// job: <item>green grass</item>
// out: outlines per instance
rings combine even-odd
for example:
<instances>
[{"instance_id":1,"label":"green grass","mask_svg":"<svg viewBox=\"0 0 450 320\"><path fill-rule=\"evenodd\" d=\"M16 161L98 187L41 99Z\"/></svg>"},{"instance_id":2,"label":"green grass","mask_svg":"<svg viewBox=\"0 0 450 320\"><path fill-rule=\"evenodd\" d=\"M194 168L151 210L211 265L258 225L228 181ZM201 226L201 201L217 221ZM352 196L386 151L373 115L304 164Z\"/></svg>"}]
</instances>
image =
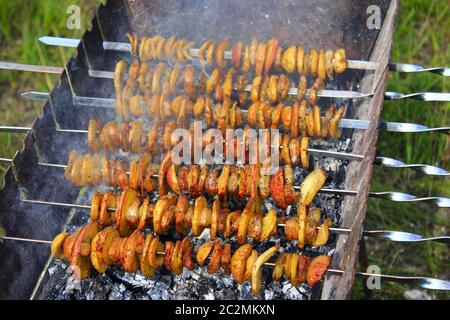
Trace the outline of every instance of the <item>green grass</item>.
<instances>
[{"instance_id":1,"label":"green grass","mask_svg":"<svg viewBox=\"0 0 450 320\"><path fill-rule=\"evenodd\" d=\"M53 35L77 38L81 36L90 22L94 10L98 2L93 0L64 0L60 1L52 0L29 1L25 0L0 0L0 60L32 64L63 66L74 53L75 49L52 47L48 47L38 42L39 35ZM5 125L31 125L33 120L40 114L40 103L31 102L21 98L20 93L28 90L41 91L50 91L58 81L58 75L53 75L0 70L0 124ZM0 133L0 157L12 157L20 147L23 138L23 134L12 134ZM67 9L72 4L79 5L81 9L81 30L69 30L66 26L66 21L68 17ZM0 178L7 167L4 163L0 163Z\"/></svg>"},{"instance_id":2,"label":"green grass","mask_svg":"<svg viewBox=\"0 0 450 320\"><path fill-rule=\"evenodd\" d=\"M92 12L98 2L93 0L44 0L38 1L14 0L0 0L0 60L37 64L63 66L74 50L46 46L37 42L39 35L59 35L69 37L80 37L91 19ZM428 66L450 65L450 50L448 40L450 36L449 5L444 1L409 0L401 2L392 55L392 61L424 64ZM410 245L395 244L385 241L368 241L367 246L369 263L379 265L384 274L416 274L450 279L449 249L445 246L433 243ZM450 234L448 211L425 205L404 205L381 200L370 200L368 204L366 229L388 229L410 231L428 236ZM28 90L49 91L58 80L57 76L19 72L0 71L0 124L29 125L39 113L40 104L21 99L18 93ZM404 160L409 163L427 163L450 169L450 139L444 135L434 134L403 134L381 133L378 146L378 154ZM396 170L374 167L372 190L398 190L421 196L450 194L449 179L428 177L411 170ZM431 127L449 125L450 104L418 102L403 100L396 102L386 102L382 116L382 120L421 123ZM388 89L392 91L406 92L425 91L448 92L448 79L435 75L410 75L390 73ZM0 156L11 157L21 146L22 135L0 134ZM382 290L374 290L374 298L383 299L402 298L406 287L398 284L382 282ZM82 30L68 30L66 26L66 8L72 4L79 4L82 9ZM353 298L362 298L361 283L357 280ZM448 294L427 292L435 298L450 298ZM0 164L0 176L6 167Z\"/></svg>"},{"instance_id":3,"label":"green grass","mask_svg":"<svg viewBox=\"0 0 450 320\"><path fill-rule=\"evenodd\" d=\"M448 40L450 36L450 7L446 1L428 1L410 0L401 1L392 54L392 62L416 63L428 66L448 66L450 62L450 46ZM370 240L367 244L369 263L380 266L382 272L388 274L421 275L450 279L450 271L449 251L447 246L430 242L422 244L402 244ZM381 200L370 200L368 204L366 224L366 229L385 229L409 231L428 236L450 234L449 210L443 209L439 210L435 207L427 205L399 204ZM450 170L450 140L448 136L433 133L419 134L406 134L381 132L377 149L378 154L403 160L409 163L422 163L436 165ZM408 169L400 170L375 167L371 189L375 191L397 190L420 196L441 195L450 196L450 180L445 178L430 177ZM410 122L424 124L431 127L449 126L450 103L431 103L407 100L392 102L385 102L381 120L387 121ZM388 90L407 93L424 91L449 92L448 80L444 77L430 74L412 75L393 73L389 74ZM402 298L406 287L398 284L382 282L382 290L374 290L374 298L383 299L391 299ZM450 298L449 294L426 291L434 298ZM361 281L357 281L357 289L353 293L354 298L361 297Z\"/></svg>"}]
</instances>

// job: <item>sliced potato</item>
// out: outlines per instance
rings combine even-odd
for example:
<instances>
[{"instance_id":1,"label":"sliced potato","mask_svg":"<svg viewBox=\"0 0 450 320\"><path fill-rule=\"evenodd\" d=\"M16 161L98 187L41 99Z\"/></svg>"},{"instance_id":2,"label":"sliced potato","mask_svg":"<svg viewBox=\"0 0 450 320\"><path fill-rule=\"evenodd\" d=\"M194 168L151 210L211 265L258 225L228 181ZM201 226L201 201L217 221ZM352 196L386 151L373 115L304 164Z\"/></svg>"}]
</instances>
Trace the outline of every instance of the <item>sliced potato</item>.
<instances>
[{"instance_id":1,"label":"sliced potato","mask_svg":"<svg viewBox=\"0 0 450 320\"><path fill-rule=\"evenodd\" d=\"M332 223L331 219L327 218L321 226L317 233L316 239L312 242L312 246L315 247L323 246L323 245L327 244L329 237L329 227L331 227Z\"/></svg>"},{"instance_id":2,"label":"sliced potato","mask_svg":"<svg viewBox=\"0 0 450 320\"><path fill-rule=\"evenodd\" d=\"M261 285L262 271L263 265L278 251L280 247L279 245L275 245L264 252L257 258L253 266L252 273L251 282L251 286L253 294L257 296L258 295L260 294Z\"/></svg>"},{"instance_id":3,"label":"sliced potato","mask_svg":"<svg viewBox=\"0 0 450 320\"><path fill-rule=\"evenodd\" d=\"M282 53L281 61L283 69L287 72L290 73L294 72L296 68L297 51L297 47L296 46L292 46L288 48Z\"/></svg>"},{"instance_id":4,"label":"sliced potato","mask_svg":"<svg viewBox=\"0 0 450 320\"><path fill-rule=\"evenodd\" d=\"M327 174L325 170L318 168L307 175L307 176L303 181L300 186L300 191L301 195L300 198L300 202L308 206L312 203L312 201L318 192L323 186L327 178Z\"/></svg>"},{"instance_id":5,"label":"sliced potato","mask_svg":"<svg viewBox=\"0 0 450 320\"><path fill-rule=\"evenodd\" d=\"M159 198L157 202L153 211L153 224L154 232L157 233L161 233L163 230L161 223L164 215L167 211L168 212L170 207L175 205L177 200L175 195L167 195Z\"/></svg>"},{"instance_id":6,"label":"sliced potato","mask_svg":"<svg viewBox=\"0 0 450 320\"><path fill-rule=\"evenodd\" d=\"M308 152L309 142L309 137L307 137L303 136L300 141L300 157L303 170L304 169L308 169L309 165L309 156Z\"/></svg>"},{"instance_id":7,"label":"sliced potato","mask_svg":"<svg viewBox=\"0 0 450 320\"><path fill-rule=\"evenodd\" d=\"M60 232L53 240L51 246L51 255L56 258L59 259L63 259L64 257L64 253L63 248L64 242L69 235L69 233L65 232Z\"/></svg>"},{"instance_id":8,"label":"sliced potato","mask_svg":"<svg viewBox=\"0 0 450 320\"><path fill-rule=\"evenodd\" d=\"M70 259L72 274L80 280L82 280L90 276L92 271L92 264L89 255L88 251L87 256L82 253L85 247L84 244L89 245L91 244L92 240L97 233L99 228L98 222L92 222L82 227L77 235L74 241L73 247Z\"/></svg>"},{"instance_id":9,"label":"sliced potato","mask_svg":"<svg viewBox=\"0 0 450 320\"><path fill-rule=\"evenodd\" d=\"M244 281L246 281L251 280L253 267L258 257L258 252L254 249L253 248L251 255L247 258L246 263L246 265L244 275Z\"/></svg>"},{"instance_id":10,"label":"sliced potato","mask_svg":"<svg viewBox=\"0 0 450 320\"><path fill-rule=\"evenodd\" d=\"M330 137L335 140L339 139L342 133L342 129L339 126L340 121L343 116L345 109L344 107L340 107L336 112L332 120L330 121L329 130Z\"/></svg>"},{"instance_id":11,"label":"sliced potato","mask_svg":"<svg viewBox=\"0 0 450 320\"><path fill-rule=\"evenodd\" d=\"M108 227L103 230L95 235L91 243L91 251L90 253L91 261L95 269L100 273L104 273L108 267L112 262L109 255L109 249L114 239L119 237L119 232L113 227Z\"/></svg>"},{"instance_id":12,"label":"sliced potato","mask_svg":"<svg viewBox=\"0 0 450 320\"><path fill-rule=\"evenodd\" d=\"M262 230L260 235L259 242L262 242L266 240L272 234L277 222L276 220L277 216L276 214L276 210L272 208L269 211L264 217L263 220Z\"/></svg>"},{"instance_id":13,"label":"sliced potato","mask_svg":"<svg viewBox=\"0 0 450 320\"><path fill-rule=\"evenodd\" d=\"M287 275L288 279L294 287L297 287L299 285L297 277L298 272L298 268L299 258L300 258L298 254L292 254L289 256L289 260L290 268L289 266L290 273L291 274Z\"/></svg>"},{"instance_id":14,"label":"sliced potato","mask_svg":"<svg viewBox=\"0 0 450 320\"><path fill-rule=\"evenodd\" d=\"M148 261L151 267L158 268L164 264L164 256L160 256L159 257L158 252L162 252L164 251L164 247L163 245L157 236L152 239L147 253L148 255Z\"/></svg>"},{"instance_id":15,"label":"sliced potato","mask_svg":"<svg viewBox=\"0 0 450 320\"><path fill-rule=\"evenodd\" d=\"M250 199L242 213L241 217L239 221L237 240L239 244L242 244L246 242L247 236L248 225L255 212L256 204L256 200L257 199L254 198Z\"/></svg>"},{"instance_id":16,"label":"sliced potato","mask_svg":"<svg viewBox=\"0 0 450 320\"><path fill-rule=\"evenodd\" d=\"M249 256L251 255L252 251L252 246L249 244L244 244L237 249L232 256L231 261L231 272L233 276L237 283L242 284L244 281L244 277L246 265L246 262Z\"/></svg>"},{"instance_id":17,"label":"sliced potato","mask_svg":"<svg viewBox=\"0 0 450 320\"><path fill-rule=\"evenodd\" d=\"M215 243L214 248L211 255L211 259L208 265L208 273L212 274L216 272L220 267L221 255L223 249L221 240L220 239L216 239Z\"/></svg>"},{"instance_id":18,"label":"sliced potato","mask_svg":"<svg viewBox=\"0 0 450 320\"><path fill-rule=\"evenodd\" d=\"M198 264L202 266L203 265L210 254L212 250L215 245L215 243L214 241L210 241L212 242L205 243L201 245L197 251L196 256L196 260Z\"/></svg>"},{"instance_id":19,"label":"sliced potato","mask_svg":"<svg viewBox=\"0 0 450 320\"><path fill-rule=\"evenodd\" d=\"M138 270L140 263L138 256L137 251L138 246L143 244L144 240L142 233L138 230L135 230L130 236L127 240L125 247L124 261L123 265L124 271L130 273L134 273Z\"/></svg>"},{"instance_id":20,"label":"sliced potato","mask_svg":"<svg viewBox=\"0 0 450 320\"><path fill-rule=\"evenodd\" d=\"M101 206L103 195L102 193L98 192L96 192L92 197L90 215L91 221L96 221L99 219Z\"/></svg>"},{"instance_id":21,"label":"sliced potato","mask_svg":"<svg viewBox=\"0 0 450 320\"><path fill-rule=\"evenodd\" d=\"M307 270L307 283L311 286L313 286L322 279L323 274L327 271L328 268L331 263L332 259L330 256L322 255L313 259L310 263Z\"/></svg>"},{"instance_id":22,"label":"sliced potato","mask_svg":"<svg viewBox=\"0 0 450 320\"><path fill-rule=\"evenodd\" d=\"M116 208L117 206L117 199L115 194L111 192L107 192L103 195L100 213L99 220L100 225L104 226L112 224L114 219L113 219L112 215L108 209L111 208Z\"/></svg>"},{"instance_id":23,"label":"sliced potato","mask_svg":"<svg viewBox=\"0 0 450 320\"><path fill-rule=\"evenodd\" d=\"M127 214L128 210L135 200L137 199L138 195L136 191L128 187L126 187L123 191L119 198L117 208L116 227L119 232L121 236L128 236L131 232L131 227L127 219Z\"/></svg>"},{"instance_id":24,"label":"sliced potato","mask_svg":"<svg viewBox=\"0 0 450 320\"><path fill-rule=\"evenodd\" d=\"M153 239L154 238L152 234L147 234L145 240L142 253L140 260L140 269L142 273L145 277L153 277L157 269L154 267L150 265L149 261L148 256L150 245Z\"/></svg>"},{"instance_id":25,"label":"sliced potato","mask_svg":"<svg viewBox=\"0 0 450 320\"><path fill-rule=\"evenodd\" d=\"M195 200L195 204L194 209L192 220L192 234L197 237L200 236L204 228L202 228L200 222L201 216L203 209L207 207L207 200L203 195Z\"/></svg>"},{"instance_id":26,"label":"sliced potato","mask_svg":"<svg viewBox=\"0 0 450 320\"><path fill-rule=\"evenodd\" d=\"M282 253L281 253L277 259L276 258L274 269L272 275L273 282L274 281L280 281L284 273L284 265L288 254L284 252Z\"/></svg>"}]
</instances>

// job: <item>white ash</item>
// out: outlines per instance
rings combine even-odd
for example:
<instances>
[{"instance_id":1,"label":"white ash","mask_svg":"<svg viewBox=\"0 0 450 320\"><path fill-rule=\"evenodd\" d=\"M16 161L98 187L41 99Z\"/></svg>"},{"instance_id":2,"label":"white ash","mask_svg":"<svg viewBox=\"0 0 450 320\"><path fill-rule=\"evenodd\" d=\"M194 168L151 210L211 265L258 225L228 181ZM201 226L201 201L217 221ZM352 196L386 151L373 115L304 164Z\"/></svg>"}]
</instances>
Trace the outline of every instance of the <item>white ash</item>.
<instances>
[{"instance_id":1,"label":"white ash","mask_svg":"<svg viewBox=\"0 0 450 320\"><path fill-rule=\"evenodd\" d=\"M432 298L425 290L413 289L414 290L409 290L404 292L404 295L405 299L412 300L432 300Z\"/></svg>"},{"instance_id":2,"label":"white ash","mask_svg":"<svg viewBox=\"0 0 450 320\"><path fill-rule=\"evenodd\" d=\"M303 296L298 289L288 282L286 282L283 286L282 290L286 298L286 299L293 300L302 300L303 298Z\"/></svg>"}]
</instances>

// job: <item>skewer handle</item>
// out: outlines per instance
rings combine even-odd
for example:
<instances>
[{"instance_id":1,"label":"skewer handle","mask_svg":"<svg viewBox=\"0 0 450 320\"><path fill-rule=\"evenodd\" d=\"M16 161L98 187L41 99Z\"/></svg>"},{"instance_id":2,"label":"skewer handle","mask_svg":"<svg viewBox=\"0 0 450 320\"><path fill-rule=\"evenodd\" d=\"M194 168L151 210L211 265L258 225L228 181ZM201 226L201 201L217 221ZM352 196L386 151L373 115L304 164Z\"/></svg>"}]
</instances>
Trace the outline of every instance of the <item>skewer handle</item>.
<instances>
[{"instance_id":1,"label":"skewer handle","mask_svg":"<svg viewBox=\"0 0 450 320\"><path fill-rule=\"evenodd\" d=\"M385 100L390 100L409 99L425 101L434 102L446 102L450 101L450 93L425 92L406 94L395 92L391 92L387 91L384 96Z\"/></svg>"},{"instance_id":2,"label":"skewer handle","mask_svg":"<svg viewBox=\"0 0 450 320\"><path fill-rule=\"evenodd\" d=\"M417 242L422 242L433 241L438 242L449 245L450 243L450 236L426 237L417 234L406 232L399 231L379 230L371 230L363 232L365 236L387 239L394 242L410 242L408 243Z\"/></svg>"},{"instance_id":3,"label":"skewer handle","mask_svg":"<svg viewBox=\"0 0 450 320\"><path fill-rule=\"evenodd\" d=\"M439 207L444 208L450 208L450 198L444 197L424 197L420 198L410 194L399 192L369 192L369 197L378 198L382 198L397 202L426 202L431 203Z\"/></svg>"},{"instance_id":4,"label":"skewer handle","mask_svg":"<svg viewBox=\"0 0 450 320\"><path fill-rule=\"evenodd\" d=\"M375 274L363 272L356 272L355 275L363 277L378 277L383 280L397 282L407 284L412 284L426 289L437 290L443 290L447 291L450 290L450 281L443 280L439 279L426 277L404 276L400 276L380 274ZM0 239L5 240L27 242L37 243L50 245L53 241L16 237L0 236ZM334 276L339 276L343 274L343 270L331 269L327 269L327 275ZM268 262L263 265L267 267L273 268L276 264ZM165 255L165 252L157 252L158 255Z\"/></svg>"},{"instance_id":5,"label":"skewer handle","mask_svg":"<svg viewBox=\"0 0 450 320\"><path fill-rule=\"evenodd\" d=\"M448 67L434 67L426 68L420 65L412 64L397 63L393 63L389 64L389 71L394 71L408 73L419 73L428 72L441 75L446 77L450 76L450 68Z\"/></svg>"},{"instance_id":6,"label":"skewer handle","mask_svg":"<svg viewBox=\"0 0 450 320\"><path fill-rule=\"evenodd\" d=\"M450 281L433 278L426 277L408 276L400 276L380 274L375 274L363 272L355 272L355 275L362 277L374 277L374 278L378 277L382 280L397 282L405 284L413 285L421 287L426 289L447 291L450 290ZM343 274L343 270L328 269L327 274L335 275L339 275Z\"/></svg>"},{"instance_id":7,"label":"skewer handle","mask_svg":"<svg viewBox=\"0 0 450 320\"><path fill-rule=\"evenodd\" d=\"M434 166L423 164L407 164L399 160L391 158L385 157L376 157L374 163L381 166L389 168L410 168L424 173L428 175L437 176L450 176L450 173L446 170L442 168Z\"/></svg>"}]
</instances>

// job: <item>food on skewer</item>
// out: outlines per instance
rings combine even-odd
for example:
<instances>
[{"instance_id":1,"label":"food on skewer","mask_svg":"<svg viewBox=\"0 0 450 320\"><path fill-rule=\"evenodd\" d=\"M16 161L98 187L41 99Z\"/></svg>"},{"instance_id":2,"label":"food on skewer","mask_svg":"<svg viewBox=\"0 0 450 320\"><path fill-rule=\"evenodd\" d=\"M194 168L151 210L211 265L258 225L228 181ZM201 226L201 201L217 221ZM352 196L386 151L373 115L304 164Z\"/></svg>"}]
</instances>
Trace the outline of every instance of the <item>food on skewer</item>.
<instances>
[{"instance_id":1,"label":"food on skewer","mask_svg":"<svg viewBox=\"0 0 450 320\"><path fill-rule=\"evenodd\" d=\"M279 251L280 246L276 245L268 249L260 255L250 244L245 244L239 247L231 255L231 244L224 244L218 239L202 244L194 254L194 244L186 237L175 242L170 241L162 242L158 237L151 234L144 234L138 230L126 237L121 237L113 227L108 227L100 231L96 222L91 222L70 235L64 232L56 236L52 244L58 254L52 254L55 258L66 260L70 263L73 276L81 280L88 278L94 270L103 274L109 266L116 266L121 267L128 273L142 272L145 277L153 277L158 269L163 266L176 274L181 274L184 268L193 271L196 262L199 266L207 264L207 269L209 273L221 272L230 273L239 284L250 280L254 296L260 294L262 278L262 268L266 262ZM294 253L281 253L275 264L273 280L278 282L283 275L295 286L305 283L312 286L319 282L331 263L331 256L318 256L312 259L308 257Z\"/></svg>"},{"instance_id":2,"label":"food on skewer","mask_svg":"<svg viewBox=\"0 0 450 320\"><path fill-rule=\"evenodd\" d=\"M280 46L277 38L272 38L265 42L260 42L254 37L248 45L241 42L232 44L226 39L221 41L207 40L199 45L198 58L200 62L210 66L214 63L220 68L226 67L225 52L231 49L231 58L234 68L247 72L253 69L256 75L268 75L272 68L278 70L282 69L289 73L296 72L301 75L319 76L323 80L328 79L333 80L333 73L343 73L348 65L344 48L335 51L328 49L312 49L308 52L299 46L291 46L283 50ZM139 57L142 62L157 61L176 61L180 63L191 62L193 58L189 51L196 45L193 41L171 37L167 39L157 35L152 37L142 37L139 46ZM127 35L132 46L132 55L137 55L137 35Z\"/></svg>"},{"instance_id":3,"label":"food on skewer","mask_svg":"<svg viewBox=\"0 0 450 320\"><path fill-rule=\"evenodd\" d=\"M147 151L156 154L163 150L170 150L179 141L172 141L171 136L174 130L184 126L186 117L193 117L198 120L204 119L208 128L217 127L224 134L226 129L241 128L243 124L243 111L228 100L221 104L212 105L209 98L199 97L194 104L190 103L182 95L172 100L172 107L167 100L163 112L165 118L157 118L160 113L159 108L153 109L151 115L156 113L151 129L146 129L140 120L134 120L129 123L119 123L115 121L109 122L102 126L100 122L91 119L88 128L88 145L91 151L97 152L102 149L113 151L119 148L126 152L138 153ZM345 110L344 106L337 109L332 105L322 117L319 105L312 108L307 107L306 101L296 102L293 107L284 105L280 103L276 107L260 102L253 103L246 112L246 123L244 129L250 126L258 127L262 129L271 129L281 128L293 138L303 137L325 138L329 136L336 141L342 135L338 124L343 117ZM192 123L189 131L192 136L194 128Z\"/></svg>"},{"instance_id":4,"label":"food on skewer","mask_svg":"<svg viewBox=\"0 0 450 320\"><path fill-rule=\"evenodd\" d=\"M122 60L117 63L114 75L114 86L116 94L116 114L120 122L112 121L105 124L90 119L88 129L88 147L95 152L104 149L112 152L118 149L143 156L136 160L108 159L106 154L78 155L75 151L70 154L65 177L78 186L103 184L124 189L120 194L96 192L92 198L90 222L71 235L65 232L56 236L51 247L52 256L70 261L72 272L82 279L88 277L93 268L102 273L111 265L120 266L128 273L140 271L147 277L153 276L161 265L179 275L185 268L192 270L196 264L207 265L208 273L230 272L239 284L251 279L253 293L258 296L261 288L262 268L280 249L278 244L260 254L246 241L263 242L277 234L278 226L284 224L286 240L298 241L299 248L324 246L328 241L331 219L322 219L319 208L310 209L313 199L325 182L326 172L319 169L313 171L302 183L300 192L295 190L293 166L309 167L308 144L311 137L340 139L339 122L346 110L332 105L324 115L316 104L318 93L327 78L332 80L335 73L343 73L347 66L345 50L304 49L295 45L283 50L275 37L263 43L253 38L249 44L208 40L201 44L197 54L200 64L211 67L211 76L197 72L192 63L195 41L158 36L142 38L140 42L136 34L127 34L134 58L129 66ZM285 165L272 175L267 174L269 163L237 167L226 164L222 168L203 166L179 166L174 164L168 152L159 165L154 163L152 157L170 149L179 142L171 137L176 128L186 128L189 119L205 120L208 128L216 127L224 134L226 129L241 127L246 119L245 127L284 128L280 156ZM276 259L273 277L276 282L284 275L295 286L305 282L313 286L319 281L331 262L331 257L320 256L312 260L302 255L284 252ZM148 226L158 235L165 234L174 229L177 234L199 236L209 227L210 241L195 250L189 238L162 243L156 235L142 233ZM263 215L262 201L270 196L280 209L297 204L297 216L289 218L278 217L275 208ZM299 74L296 100L289 104L291 82L285 74L269 74L274 69ZM232 211L222 205L228 196L249 199L244 209ZM219 237L230 238L235 237L240 246L232 256L230 243L224 244ZM131 120L145 116L152 118L152 127L147 131L142 121ZM158 200L152 203L146 193L159 192ZM244 136L244 159L249 151L249 138ZM238 150L237 142L225 147L225 153ZM307 75L316 78L308 94ZM269 136L258 148L271 144ZM247 110L240 109L248 102L252 102ZM240 69L245 73L252 71L254 75L239 74ZM201 143L203 148L209 142L206 138ZM190 141L194 141L190 125ZM184 94L175 96L180 88ZM231 52L231 64L226 57ZM194 200L189 202L188 193Z\"/></svg>"},{"instance_id":5,"label":"food on skewer","mask_svg":"<svg viewBox=\"0 0 450 320\"><path fill-rule=\"evenodd\" d=\"M99 154L78 156L76 151L72 151L66 171L65 177L76 186L88 186L103 183L109 186L118 187L122 189L129 187L143 194L158 191L160 195L164 195L171 191L176 194L189 194L193 198L204 194L217 195L222 199L227 196L235 196L241 199L245 197L252 198L258 196L263 199L271 196L278 207L284 209L289 205L297 202L299 195L294 189L294 171L291 166L303 161L308 162L306 151L302 150L301 140L297 140L296 147L284 148L282 156L287 149L289 163L278 169L276 173L270 175L270 163L263 165L256 165L233 166L226 164L220 170L216 167L209 168L206 164L201 167L197 165L183 166L173 164L171 160L171 154L167 153L160 165L151 162L151 156L147 153L143 154L139 160L131 160L129 166L129 175L127 175L127 169L125 161L108 159L104 153L100 158ZM321 171L324 178L318 185L322 186L326 176L325 172Z\"/></svg>"},{"instance_id":6,"label":"food on skewer","mask_svg":"<svg viewBox=\"0 0 450 320\"><path fill-rule=\"evenodd\" d=\"M214 199L212 206L208 206L208 202L204 195L199 197L191 205L185 195L166 194L160 196L156 203L151 203L147 197L140 197L136 191L127 187L117 196L109 192L103 194L97 191L92 198L91 211L90 217L92 221L98 221L100 225L106 226L116 222L116 226L121 235L127 235L134 229L142 230L146 227L151 225L154 231L159 234L163 234L173 227L178 234L187 235L191 229L194 236L199 236L205 228L210 228L210 239L215 239L218 233L222 233L225 237L230 237L236 232L238 243L245 243L248 237L254 241L264 242L269 236L277 234L277 223L285 222L285 234L287 240L297 240L303 245L307 243L317 247L327 243L331 224L331 220L325 219L320 226L321 215L319 209L309 210L311 202L323 184L323 171L319 169L312 172L301 186L300 198L297 211L301 212L300 216L287 219L277 219L276 211L272 208L266 215L262 215L262 208L257 196L249 199L244 210L231 211L222 207L220 200ZM282 187L280 192L284 193ZM286 198L290 197L288 192ZM197 185L192 187L196 189Z\"/></svg>"},{"instance_id":7,"label":"food on skewer","mask_svg":"<svg viewBox=\"0 0 450 320\"><path fill-rule=\"evenodd\" d=\"M196 79L196 71L191 63L181 70L179 64L172 67L160 62L154 67L145 63L141 64L135 60L130 66L127 73L126 62L120 60L116 65L114 76L114 82L116 94L116 115L128 121L131 115L140 116L155 102L157 97L162 105L169 97L173 97L178 91L182 91L191 102L195 101L198 96L204 94L210 98L214 93L214 101L219 102L230 97L234 89L239 92L240 107L247 102L247 90L249 90L252 102L260 101L272 104L289 101L292 94L288 95L292 84L286 75L271 75L266 77L258 76L249 81L245 75L241 75L233 68L229 68L227 72L218 68L214 69L207 80L204 73L198 73ZM322 89L323 79L317 78L308 95L308 102L313 106L317 99L318 90ZM307 90L307 81L305 76L300 76L296 100L300 101L305 97ZM250 83L252 84L250 90L246 85Z\"/></svg>"}]
</instances>

